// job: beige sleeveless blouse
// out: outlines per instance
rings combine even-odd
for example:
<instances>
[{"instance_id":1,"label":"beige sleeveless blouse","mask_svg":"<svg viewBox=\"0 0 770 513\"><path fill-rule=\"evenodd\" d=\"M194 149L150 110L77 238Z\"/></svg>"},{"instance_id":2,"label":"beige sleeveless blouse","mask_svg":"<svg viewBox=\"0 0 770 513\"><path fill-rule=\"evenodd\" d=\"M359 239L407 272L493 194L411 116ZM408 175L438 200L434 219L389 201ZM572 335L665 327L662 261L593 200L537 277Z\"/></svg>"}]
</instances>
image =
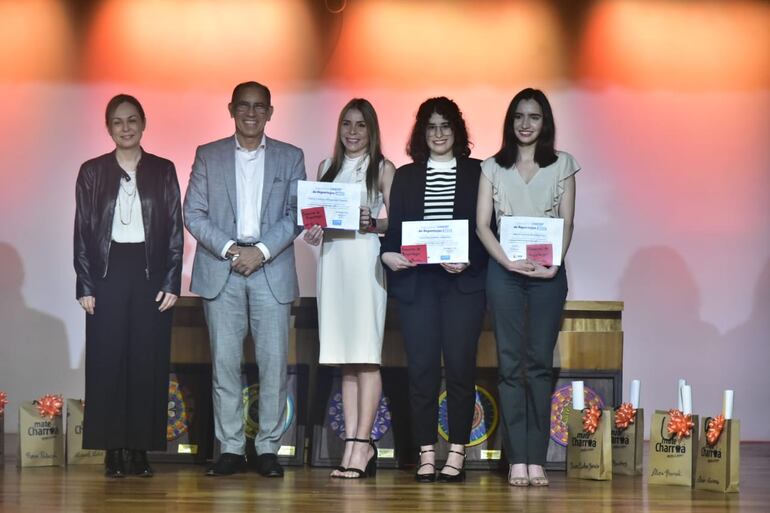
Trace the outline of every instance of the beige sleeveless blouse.
<instances>
[{"instance_id":1,"label":"beige sleeveless blouse","mask_svg":"<svg viewBox=\"0 0 770 513\"><path fill-rule=\"evenodd\" d=\"M576 160L568 153L556 151L557 159L553 164L539 169L528 184L524 181L515 166L508 168L503 168L498 165L492 156L481 163L482 175L492 184L494 208L498 225L502 216L519 216L560 218L559 206L565 190L564 181L579 171L580 167Z\"/></svg>"}]
</instances>

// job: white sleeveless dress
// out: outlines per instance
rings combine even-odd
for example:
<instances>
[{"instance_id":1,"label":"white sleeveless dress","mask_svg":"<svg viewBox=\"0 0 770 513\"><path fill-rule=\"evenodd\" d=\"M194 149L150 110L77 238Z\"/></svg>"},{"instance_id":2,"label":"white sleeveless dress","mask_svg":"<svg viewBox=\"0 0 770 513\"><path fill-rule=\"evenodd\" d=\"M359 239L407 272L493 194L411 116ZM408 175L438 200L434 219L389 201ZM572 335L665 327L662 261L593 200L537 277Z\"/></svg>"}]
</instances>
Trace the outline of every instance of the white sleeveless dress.
<instances>
[{"instance_id":1,"label":"white sleeveless dress","mask_svg":"<svg viewBox=\"0 0 770 513\"><path fill-rule=\"evenodd\" d=\"M319 264L317 270L317 294L319 321L320 352L319 363L328 365L361 363L380 364L384 331L387 297L385 277L380 258L380 242L377 234L371 233L325 229ZM371 201L367 195L365 178L368 156L352 159L346 158L340 171L334 181L340 183L361 183L361 204L369 206L373 217L377 217L383 204L383 197L379 191ZM329 169L331 161L327 159L324 163L322 175Z\"/></svg>"}]
</instances>

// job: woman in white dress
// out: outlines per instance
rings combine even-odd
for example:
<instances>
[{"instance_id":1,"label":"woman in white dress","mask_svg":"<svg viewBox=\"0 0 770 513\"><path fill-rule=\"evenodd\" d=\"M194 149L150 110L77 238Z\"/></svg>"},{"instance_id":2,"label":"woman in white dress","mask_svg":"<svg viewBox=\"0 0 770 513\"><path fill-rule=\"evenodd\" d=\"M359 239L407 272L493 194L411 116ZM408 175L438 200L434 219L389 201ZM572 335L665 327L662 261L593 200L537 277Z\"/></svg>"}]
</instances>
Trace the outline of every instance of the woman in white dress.
<instances>
[{"instance_id":1,"label":"woman in white dress","mask_svg":"<svg viewBox=\"0 0 770 513\"><path fill-rule=\"evenodd\" d=\"M346 442L342 460L332 473L332 477L356 479L375 475L377 452L370 436L382 392L380 368L387 298L384 274L379 256L380 247L379 234L387 231L387 219L378 219L381 206L388 206L389 191L395 171L393 164L384 158L381 152L380 135L376 111L366 99L352 99L342 110L339 119L333 156L319 164L318 176L320 181L361 184L360 230L354 232L322 228L316 224L305 232L304 240L313 246L323 242L317 276L317 297L319 321L320 354L319 364L340 365L342 373L342 392Z\"/></svg>"}]
</instances>

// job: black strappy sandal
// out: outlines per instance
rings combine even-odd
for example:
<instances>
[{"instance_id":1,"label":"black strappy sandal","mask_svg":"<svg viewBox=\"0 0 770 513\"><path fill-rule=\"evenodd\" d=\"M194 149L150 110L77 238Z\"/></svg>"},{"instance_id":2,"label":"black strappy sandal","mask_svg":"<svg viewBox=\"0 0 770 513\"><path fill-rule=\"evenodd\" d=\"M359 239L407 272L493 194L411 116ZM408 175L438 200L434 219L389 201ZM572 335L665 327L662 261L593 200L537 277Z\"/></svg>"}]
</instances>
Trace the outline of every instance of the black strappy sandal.
<instances>
[{"instance_id":1,"label":"black strappy sandal","mask_svg":"<svg viewBox=\"0 0 770 513\"><path fill-rule=\"evenodd\" d=\"M415 481L423 483L434 482L436 481L435 468L435 463L426 462L419 465L417 468L415 476ZM435 470L431 473L419 473L419 471L422 467L430 465ZM423 454L428 453L435 452L432 448L427 450L419 450L419 456L421 457Z\"/></svg>"},{"instance_id":2,"label":"black strappy sandal","mask_svg":"<svg viewBox=\"0 0 770 513\"><path fill-rule=\"evenodd\" d=\"M463 459L463 465L460 469L452 465L446 464L444 466L458 471L458 473L453 475L440 472L438 474L438 481L448 483L463 482L466 477L464 466L466 456L466 452L461 452L450 450L448 452L460 455L462 455Z\"/></svg>"},{"instance_id":3,"label":"black strappy sandal","mask_svg":"<svg viewBox=\"0 0 770 513\"><path fill-rule=\"evenodd\" d=\"M341 465L338 465L332 470L335 470L339 472L347 472L345 471L349 470ZM344 439L345 445L346 443L355 441L355 438L346 438ZM340 479L345 477L341 475L340 475L330 475L331 478L335 478Z\"/></svg>"},{"instance_id":4,"label":"black strappy sandal","mask_svg":"<svg viewBox=\"0 0 770 513\"><path fill-rule=\"evenodd\" d=\"M373 454L367 462L365 469L362 470L354 467L349 467L344 471L357 473L355 477L339 476L344 479L360 479L368 477L375 477L377 468L377 464L378 452L375 443L370 439L362 439L354 438L352 442L367 443L373 448Z\"/></svg>"}]
</instances>

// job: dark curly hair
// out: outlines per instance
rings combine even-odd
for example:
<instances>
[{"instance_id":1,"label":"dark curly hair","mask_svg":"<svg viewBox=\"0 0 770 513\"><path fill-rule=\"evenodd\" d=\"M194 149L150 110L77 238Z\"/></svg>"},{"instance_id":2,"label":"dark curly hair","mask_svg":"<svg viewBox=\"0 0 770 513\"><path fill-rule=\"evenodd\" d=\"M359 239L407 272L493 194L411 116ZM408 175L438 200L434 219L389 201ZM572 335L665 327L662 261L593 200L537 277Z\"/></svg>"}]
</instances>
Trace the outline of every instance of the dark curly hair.
<instances>
[{"instance_id":1,"label":"dark curly hair","mask_svg":"<svg viewBox=\"0 0 770 513\"><path fill-rule=\"evenodd\" d=\"M406 152L416 163L426 163L431 153L427 144L426 130L432 113L436 113L444 117L450 125L453 131L454 137L453 154L455 158L467 157L472 153L466 125L458 105L452 100L443 96L428 99L420 105L416 116L416 120L406 147Z\"/></svg>"}]
</instances>

